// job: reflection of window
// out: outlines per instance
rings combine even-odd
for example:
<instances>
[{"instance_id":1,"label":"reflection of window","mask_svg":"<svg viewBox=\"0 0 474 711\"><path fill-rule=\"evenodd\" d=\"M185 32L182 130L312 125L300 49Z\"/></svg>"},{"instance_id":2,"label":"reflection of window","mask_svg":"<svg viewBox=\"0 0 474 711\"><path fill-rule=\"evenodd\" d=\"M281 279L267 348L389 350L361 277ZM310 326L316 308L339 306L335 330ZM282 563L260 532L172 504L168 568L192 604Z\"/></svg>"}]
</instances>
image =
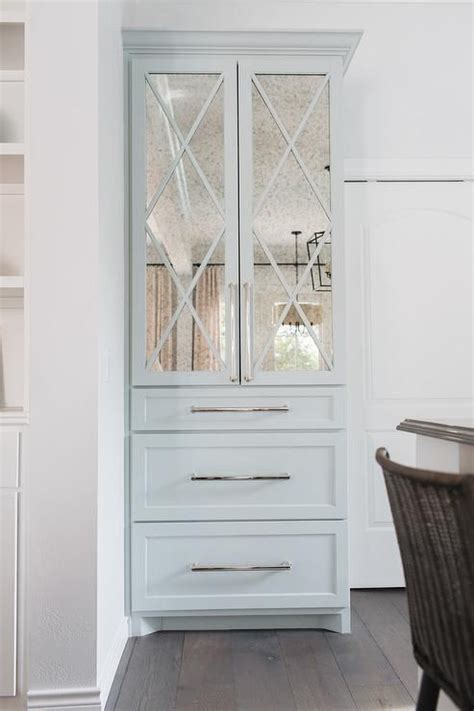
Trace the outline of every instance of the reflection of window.
<instances>
[{"instance_id":1,"label":"reflection of window","mask_svg":"<svg viewBox=\"0 0 474 711\"><path fill-rule=\"evenodd\" d=\"M276 370L303 370L320 369L324 367L317 347L313 339L305 329L297 330L293 327L289 325L281 325L275 337L274 344L274 365ZM319 327L315 326L314 329L319 338L320 336Z\"/></svg>"}]
</instances>

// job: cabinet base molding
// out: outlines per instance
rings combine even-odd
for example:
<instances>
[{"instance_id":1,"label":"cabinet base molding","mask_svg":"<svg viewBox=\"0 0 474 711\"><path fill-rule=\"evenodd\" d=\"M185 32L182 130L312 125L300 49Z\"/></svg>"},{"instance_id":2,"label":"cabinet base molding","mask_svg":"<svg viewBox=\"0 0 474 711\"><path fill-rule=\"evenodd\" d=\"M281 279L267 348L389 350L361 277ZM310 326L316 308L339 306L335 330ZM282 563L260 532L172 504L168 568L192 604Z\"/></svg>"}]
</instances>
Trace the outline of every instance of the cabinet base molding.
<instances>
[{"instance_id":1,"label":"cabinet base molding","mask_svg":"<svg viewBox=\"0 0 474 711\"><path fill-rule=\"evenodd\" d=\"M56 689L47 689L27 692L27 710L34 709L37 711L101 711L102 708L99 689L92 687L86 687L82 688Z\"/></svg>"},{"instance_id":2,"label":"cabinet base molding","mask_svg":"<svg viewBox=\"0 0 474 711\"><path fill-rule=\"evenodd\" d=\"M131 636L142 636L159 631L188 631L262 629L322 629L342 633L350 633L351 627L350 608L345 608L341 610L326 610L320 613L308 613L288 614L288 612L272 611L266 614L260 610L253 614L233 614L227 611L222 614L214 614L195 616L184 615L180 616L142 617L136 614L131 617Z\"/></svg>"}]
</instances>

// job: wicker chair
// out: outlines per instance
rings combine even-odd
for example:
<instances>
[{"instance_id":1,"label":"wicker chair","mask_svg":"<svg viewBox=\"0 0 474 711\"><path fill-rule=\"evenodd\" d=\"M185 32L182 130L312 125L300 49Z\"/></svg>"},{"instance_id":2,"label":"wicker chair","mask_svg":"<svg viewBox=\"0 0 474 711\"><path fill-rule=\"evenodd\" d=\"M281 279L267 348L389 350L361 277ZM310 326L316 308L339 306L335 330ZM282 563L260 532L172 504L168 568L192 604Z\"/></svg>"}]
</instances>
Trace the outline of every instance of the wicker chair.
<instances>
[{"instance_id":1,"label":"wicker chair","mask_svg":"<svg viewBox=\"0 0 474 711\"><path fill-rule=\"evenodd\" d=\"M444 691L462 711L474 709L474 474L459 475L432 472L406 467L391 461L386 450L380 447L375 456L383 471L402 559L406 582L414 656L423 673L416 711L432 711L436 709L440 688Z\"/></svg>"}]
</instances>

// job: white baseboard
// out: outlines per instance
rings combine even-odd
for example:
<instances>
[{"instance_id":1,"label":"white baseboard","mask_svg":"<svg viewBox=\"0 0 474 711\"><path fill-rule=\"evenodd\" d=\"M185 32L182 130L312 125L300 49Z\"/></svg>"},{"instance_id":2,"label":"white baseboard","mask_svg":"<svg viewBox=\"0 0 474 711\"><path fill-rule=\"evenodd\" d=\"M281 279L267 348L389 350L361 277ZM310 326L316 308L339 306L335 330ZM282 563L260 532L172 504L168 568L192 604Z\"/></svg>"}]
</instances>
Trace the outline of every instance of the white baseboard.
<instances>
[{"instance_id":1,"label":"white baseboard","mask_svg":"<svg viewBox=\"0 0 474 711\"><path fill-rule=\"evenodd\" d=\"M56 689L33 691L28 692L27 697L27 710L34 709L38 711L102 711L100 693L99 688L71 688L69 689Z\"/></svg>"},{"instance_id":2,"label":"white baseboard","mask_svg":"<svg viewBox=\"0 0 474 711\"><path fill-rule=\"evenodd\" d=\"M117 630L113 641L110 648L99 679L100 699L102 706L104 710L110 691L117 669L119 663L129 636L129 622L128 618L123 618Z\"/></svg>"},{"instance_id":3,"label":"white baseboard","mask_svg":"<svg viewBox=\"0 0 474 711\"><path fill-rule=\"evenodd\" d=\"M129 621L125 617L118 628L106 659L99 682L99 687L83 688L55 689L32 691L27 693L27 709L38 711L103 711L126 643L129 637Z\"/></svg>"}]
</instances>

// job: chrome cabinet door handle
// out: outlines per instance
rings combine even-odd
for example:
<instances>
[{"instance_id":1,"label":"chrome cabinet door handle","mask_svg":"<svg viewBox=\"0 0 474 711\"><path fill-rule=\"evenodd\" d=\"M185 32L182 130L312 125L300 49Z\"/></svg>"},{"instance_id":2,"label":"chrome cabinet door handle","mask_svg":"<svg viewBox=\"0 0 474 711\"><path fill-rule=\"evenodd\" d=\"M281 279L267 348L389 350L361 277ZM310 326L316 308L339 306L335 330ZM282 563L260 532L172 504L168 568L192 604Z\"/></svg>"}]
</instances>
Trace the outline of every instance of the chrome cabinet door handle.
<instances>
[{"instance_id":1,"label":"chrome cabinet door handle","mask_svg":"<svg viewBox=\"0 0 474 711\"><path fill-rule=\"evenodd\" d=\"M237 305L236 307L237 299L237 285L232 282L229 286L230 312L230 344L231 342L230 351L230 378L231 382L236 382L238 379L237 362L237 341L238 337L237 328Z\"/></svg>"},{"instance_id":2,"label":"chrome cabinet door handle","mask_svg":"<svg viewBox=\"0 0 474 711\"><path fill-rule=\"evenodd\" d=\"M189 478L193 481L272 481L289 480L292 476L288 473L281 473L283 474L267 475L250 474L238 475L212 475L204 474L200 475L196 474L192 474Z\"/></svg>"},{"instance_id":3,"label":"chrome cabinet door handle","mask_svg":"<svg viewBox=\"0 0 474 711\"><path fill-rule=\"evenodd\" d=\"M192 563L191 566L191 572L241 572L264 571L285 571L291 569L291 562L285 561L279 564L266 564L262 565L254 564L230 565L211 565Z\"/></svg>"},{"instance_id":4,"label":"chrome cabinet door handle","mask_svg":"<svg viewBox=\"0 0 474 711\"><path fill-rule=\"evenodd\" d=\"M246 282L243 286L244 292L244 309L245 331L245 361L244 378L246 382L250 382L253 378L252 349L252 285L250 282Z\"/></svg>"},{"instance_id":5,"label":"chrome cabinet door handle","mask_svg":"<svg viewBox=\"0 0 474 711\"><path fill-rule=\"evenodd\" d=\"M289 408L288 405L279 405L275 406L210 406L206 407L196 406L191 406L191 413L235 412L236 413L243 412L247 413L254 412L288 412Z\"/></svg>"}]
</instances>

